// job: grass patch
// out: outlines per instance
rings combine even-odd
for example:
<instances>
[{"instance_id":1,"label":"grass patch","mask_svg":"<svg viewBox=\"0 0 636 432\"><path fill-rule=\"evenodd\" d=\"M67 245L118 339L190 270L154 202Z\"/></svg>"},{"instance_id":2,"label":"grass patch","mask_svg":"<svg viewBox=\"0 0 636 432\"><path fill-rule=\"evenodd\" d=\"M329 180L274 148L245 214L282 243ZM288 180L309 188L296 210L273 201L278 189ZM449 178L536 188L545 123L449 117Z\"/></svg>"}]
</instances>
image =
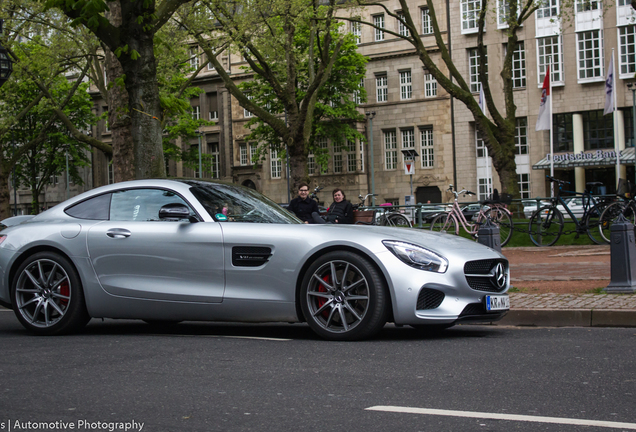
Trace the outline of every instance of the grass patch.
<instances>
[{"instance_id":1,"label":"grass patch","mask_svg":"<svg viewBox=\"0 0 636 432\"><path fill-rule=\"evenodd\" d=\"M606 289L604 288L606 287L598 287L600 288L596 288L588 290L583 293L587 294L608 294L602 290Z\"/></svg>"}]
</instances>

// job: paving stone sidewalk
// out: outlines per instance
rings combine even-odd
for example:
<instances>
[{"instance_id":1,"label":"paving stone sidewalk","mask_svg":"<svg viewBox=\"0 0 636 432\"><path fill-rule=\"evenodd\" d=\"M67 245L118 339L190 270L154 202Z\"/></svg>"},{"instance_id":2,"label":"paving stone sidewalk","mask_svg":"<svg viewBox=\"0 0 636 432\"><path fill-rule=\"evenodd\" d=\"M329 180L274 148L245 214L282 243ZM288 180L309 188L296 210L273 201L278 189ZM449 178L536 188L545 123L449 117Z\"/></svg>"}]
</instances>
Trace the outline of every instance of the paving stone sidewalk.
<instances>
[{"instance_id":1,"label":"paving stone sidewalk","mask_svg":"<svg viewBox=\"0 0 636 432\"><path fill-rule=\"evenodd\" d=\"M510 292L511 311L496 325L535 326L543 326L636 327L636 294L559 294L553 293L533 294ZM568 246L552 248L515 248L515 263L511 262L512 280L532 280L571 281L591 279L598 280L607 279L610 274L609 246Z\"/></svg>"}]
</instances>

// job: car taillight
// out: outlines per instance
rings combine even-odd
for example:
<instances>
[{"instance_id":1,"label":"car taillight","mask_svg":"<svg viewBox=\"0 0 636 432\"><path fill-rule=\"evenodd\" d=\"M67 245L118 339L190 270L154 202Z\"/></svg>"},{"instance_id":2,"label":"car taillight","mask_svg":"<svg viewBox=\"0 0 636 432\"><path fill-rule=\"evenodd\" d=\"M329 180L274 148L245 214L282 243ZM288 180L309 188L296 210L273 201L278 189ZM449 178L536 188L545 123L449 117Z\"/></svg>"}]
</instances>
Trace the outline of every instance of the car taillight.
<instances>
[{"instance_id":1,"label":"car taillight","mask_svg":"<svg viewBox=\"0 0 636 432\"><path fill-rule=\"evenodd\" d=\"M8 236L4 235L0 235L0 244L2 244L6 238Z\"/></svg>"}]
</instances>

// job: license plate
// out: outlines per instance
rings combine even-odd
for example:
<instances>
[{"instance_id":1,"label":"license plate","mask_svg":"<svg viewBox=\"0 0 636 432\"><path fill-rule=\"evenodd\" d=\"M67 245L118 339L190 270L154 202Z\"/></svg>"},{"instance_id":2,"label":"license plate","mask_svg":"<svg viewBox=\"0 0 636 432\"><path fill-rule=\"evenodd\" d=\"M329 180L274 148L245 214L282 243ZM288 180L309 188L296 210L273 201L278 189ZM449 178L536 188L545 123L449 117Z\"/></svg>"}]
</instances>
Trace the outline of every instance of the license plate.
<instances>
[{"instance_id":1,"label":"license plate","mask_svg":"<svg viewBox=\"0 0 636 432\"><path fill-rule=\"evenodd\" d=\"M486 296L485 300L486 304L486 311L493 311L506 310L510 309L510 301L509 296L505 295L499 296Z\"/></svg>"}]
</instances>

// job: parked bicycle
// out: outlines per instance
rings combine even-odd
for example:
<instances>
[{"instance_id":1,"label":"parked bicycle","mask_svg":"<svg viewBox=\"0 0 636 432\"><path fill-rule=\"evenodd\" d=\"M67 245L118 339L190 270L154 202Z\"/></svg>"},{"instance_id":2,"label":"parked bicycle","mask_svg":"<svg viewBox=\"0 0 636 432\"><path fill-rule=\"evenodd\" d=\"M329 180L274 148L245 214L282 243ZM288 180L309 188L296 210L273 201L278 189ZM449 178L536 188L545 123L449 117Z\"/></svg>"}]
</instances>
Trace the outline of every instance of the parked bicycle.
<instances>
[{"instance_id":1,"label":"parked bicycle","mask_svg":"<svg viewBox=\"0 0 636 432\"><path fill-rule=\"evenodd\" d=\"M634 185L627 181L620 179L616 196L620 199L606 206L601 215L599 224L600 234L602 238L606 243L610 243L611 227L616 220L618 216L622 214L629 222L636 225L636 206Z\"/></svg>"},{"instance_id":2,"label":"parked bicycle","mask_svg":"<svg viewBox=\"0 0 636 432\"><path fill-rule=\"evenodd\" d=\"M354 205L354 223L358 224L403 227L411 227L410 221L402 214L392 208L392 204L388 203L379 205L380 208L370 208L366 206L366 200L370 197L378 195L369 193L364 196L360 195L359 196L360 203Z\"/></svg>"},{"instance_id":3,"label":"parked bicycle","mask_svg":"<svg viewBox=\"0 0 636 432\"><path fill-rule=\"evenodd\" d=\"M601 235L601 229L599 229L599 223L601 215L606 204L603 202L598 202L587 189L583 193L573 192L576 196L582 196L583 212L579 220L574 214L561 196L562 187L570 182L546 176L551 182L558 184L556 191L556 196L550 199L550 204L542 207L532 214L529 224L529 229L530 237L533 243L538 246L550 246L556 243L563 233L565 223L563 213L556 207L561 205L574 223L574 232L578 235L586 233L593 242L601 245L604 241ZM588 187L601 184L597 182L587 184Z\"/></svg>"},{"instance_id":4,"label":"parked bicycle","mask_svg":"<svg viewBox=\"0 0 636 432\"><path fill-rule=\"evenodd\" d=\"M512 213L507 208L505 203L495 199L482 202L479 210L477 214L473 216L474 223L469 222L462 211L458 201L460 195L476 195L472 192L467 190L456 191L451 183L448 190L454 195L454 201L450 211L438 214L432 221L430 228L433 231L446 232L453 232L458 236L460 226L475 239L478 237L478 232L481 225L485 223L488 218L499 228L500 234L500 244L503 246L508 243L512 235L513 229Z\"/></svg>"}]
</instances>

